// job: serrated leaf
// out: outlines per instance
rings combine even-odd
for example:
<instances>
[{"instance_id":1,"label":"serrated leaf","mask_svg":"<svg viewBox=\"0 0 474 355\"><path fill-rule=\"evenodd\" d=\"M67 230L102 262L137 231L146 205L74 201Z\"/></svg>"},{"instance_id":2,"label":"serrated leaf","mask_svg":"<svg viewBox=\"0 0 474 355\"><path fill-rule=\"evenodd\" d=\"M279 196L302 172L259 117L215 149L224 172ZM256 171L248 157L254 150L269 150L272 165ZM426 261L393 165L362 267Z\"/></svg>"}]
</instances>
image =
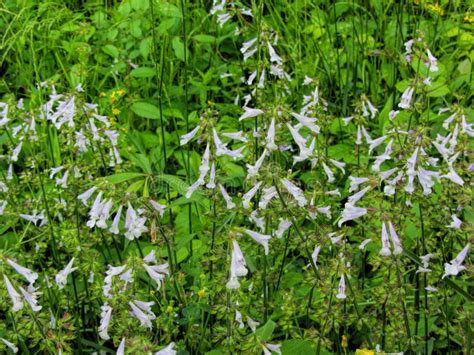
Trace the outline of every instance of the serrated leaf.
<instances>
[{"instance_id":1,"label":"serrated leaf","mask_svg":"<svg viewBox=\"0 0 474 355\"><path fill-rule=\"evenodd\" d=\"M135 114L139 116L144 118L155 119L160 119L160 112L159 108L152 104L145 102L136 102L132 104L131 109Z\"/></svg>"}]
</instances>

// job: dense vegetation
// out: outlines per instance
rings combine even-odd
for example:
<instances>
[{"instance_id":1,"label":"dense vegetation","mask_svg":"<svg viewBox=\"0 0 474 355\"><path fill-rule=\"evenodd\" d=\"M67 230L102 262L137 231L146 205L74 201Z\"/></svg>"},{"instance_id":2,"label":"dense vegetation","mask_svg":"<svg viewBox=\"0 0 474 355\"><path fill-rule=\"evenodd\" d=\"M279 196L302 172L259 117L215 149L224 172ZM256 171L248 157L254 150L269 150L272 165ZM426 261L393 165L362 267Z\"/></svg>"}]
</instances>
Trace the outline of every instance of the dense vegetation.
<instances>
[{"instance_id":1,"label":"dense vegetation","mask_svg":"<svg viewBox=\"0 0 474 355\"><path fill-rule=\"evenodd\" d=\"M472 107L473 10L466 1L333 1L75 0L4 0L0 6L0 147L0 352L32 353L207 354L280 354L473 353L473 271L470 245L473 241L474 207L472 201L474 114Z\"/></svg>"}]
</instances>

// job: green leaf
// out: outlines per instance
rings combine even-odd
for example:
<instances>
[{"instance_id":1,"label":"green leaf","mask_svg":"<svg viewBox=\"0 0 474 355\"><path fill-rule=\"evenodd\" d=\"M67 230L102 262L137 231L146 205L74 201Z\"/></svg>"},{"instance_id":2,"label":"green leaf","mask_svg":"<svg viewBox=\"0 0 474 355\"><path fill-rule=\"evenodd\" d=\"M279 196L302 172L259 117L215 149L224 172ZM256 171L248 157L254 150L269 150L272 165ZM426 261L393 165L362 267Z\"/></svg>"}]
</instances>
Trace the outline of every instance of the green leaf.
<instances>
[{"instance_id":1,"label":"green leaf","mask_svg":"<svg viewBox=\"0 0 474 355\"><path fill-rule=\"evenodd\" d=\"M200 35L195 35L193 38L197 41L203 43L214 43L216 42L216 38L214 36L203 34L198 34Z\"/></svg>"},{"instance_id":2,"label":"green leaf","mask_svg":"<svg viewBox=\"0 0 474 355\"><path fill-rule=\"evenodd\" d=\"M256 334L259 338L260 340L267 341L271 340L274 330L276 326L276 323L270 319L271 320L268 320L266 324L256 330Z\"/></svg>"},{"instance_id":3,"label":"green leaf","mask_svg":"<svg viewBox=\"0 0 474 355\"><path fill-rule=\"evenodd\" d=\"M175 54L178 59L182 61L185 61L185 48L181 38L177 37L174 37L172 41L172 47Z\"/></svg>"},{"instance_id":4,"label":"green leaf","mask_svg":"<svg viewBox=\"0 0 474 355\"><path fill-rule=\"evenodd\" d=\"M283 342L281 349L280 349L283 355L306 355L315 354L316 349L315 348L315 344L307 340L299 339L293 339Z\"/></svg>"},{"instance_id":5,"label":"green leaf","mask_svg":"<svg viewBox=\"0 0 474 355\"><path fill-rule=\"evenodd\" d=\"M159 108L152 104L145 102L136 102L132 104L131 109L135 114L141 117L152 119L160 119L160 112Z\"/></svg>"},{"instance_id":6,"label":"green leaf","mask_svg":"<svg viewBox=\"0 0 474 355\"><path fill-rule=\"evenodd\" d=\"M118 58L119 54L119 52L117 48L113 45L109 45L111 44L107 45L106 45L102 48L103 52L107 54L113 58Z\"/></svg>"},{"instance_id":7,"label":"green leaf","mask_svg":"<svg viewBox=\"0 0 474 355\"><path fill-rule=\"evenodd\" d=\"M431 84L433 85L434 89L430 90L427 94L428 97L439 97L444 96L450 93L450 91L447 85L442 85L435 87L435 83Z\"/></svg>"},{"instance_id":8,"label":"green leaf","mask_svg":"<svg viewBox=\"0 0 474 355\"><path fill-rule=\"evenodd\" d=\"M153 68L145 67L142 67L134 69L130 73L132 77L140 78L144 78L151 77L155 75L155 71Z\"/></svg>"},{"instance_id":9,"label":"green leaf","mask_svg":"<svg viewBox=\"0 0 474 355\"><path fill-rule=\"evenodd\" d=\"M133 172L129 172L131 173L121 173L113 175L106 177L106 178L110 183L115 184L121 183L138 177L143 177L146 175L142 173Z\"/></svg>"}]
</instances>

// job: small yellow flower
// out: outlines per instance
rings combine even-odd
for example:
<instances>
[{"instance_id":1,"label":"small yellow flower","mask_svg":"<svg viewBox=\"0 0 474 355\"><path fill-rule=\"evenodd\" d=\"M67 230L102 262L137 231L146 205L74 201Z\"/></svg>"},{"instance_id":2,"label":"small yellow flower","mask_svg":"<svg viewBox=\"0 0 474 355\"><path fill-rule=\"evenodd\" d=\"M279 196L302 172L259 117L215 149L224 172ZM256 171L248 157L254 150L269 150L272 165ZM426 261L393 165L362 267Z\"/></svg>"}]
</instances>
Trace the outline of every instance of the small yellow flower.
<instances>
[{"instance_id":1,"label":"small yellow flower","mask_svg":"<svg viewBox=\"0 0 474 355\"><path fill-rule=\"evenodd\" d=\"M197 292L199 293L197 293L200 298L203 298L206 294L206 293L205 289L202 289Z\"/></svg>"},{"instance_id":2,"label":"small yellow flower","mask_svg":"<svg viewBox=\"0 0 474 355\"><path fill-rule=\"evenodd\" d=\"M341 345L344 349L345 348L348 346L348 340L347 336L344 335L342 336Z\"/></svg>"},{"instance_id":3,"label":"small yellow flower","mask_svg":"<svg viewBox=\"0 0 474 355\"><path fill-rule=\"evenodd\" d=\"M112 114L115 115L117 115L121 112L120 109L116 108L113 108L112 110Z\"/></svg>"},{"instance_id":4,"label":"small yellow flower","mask_svg":"<svg viewBox=\"0 0 474 355\"><path fill-rule=\"evenodd\" d=\"M362 349L357 349L355 353L355 355L375 355L375 351L364 348Z\"/></svg>"},{"instance_id":5,"label":"small yellow flower","mask_svg":"<svg viewBox=\"0 0 474 355\"><path fill-rule=\"evenodd\" d=\"M464 22L473 23L474 21L474 15L473 15L469 12L468 11L465 15L464 20Z\"/></svg>"},{"instance_id":6,"label":"small yellow flower","mask_svg":"<svg viewBox=\"0 0 474 355\"><path fill-rule=\"evenodd\" d=\"M99 97L103 97L107 95L106 94L105 92L100 92L99 95Z\"/></svg>"},{"instance_id":7,"label":"small yellow flower","mask_svg":"<svg viewBox=\"0 0 474 355\"><path fill-rule=\"evenodd\" d=\"M440 3L434 3L436 4L431 4L427 5L427 8L435 13L439 14L437 15L443 16L444 14L444 9L438 4Z\"/></svg>"},{"instance_id":8,"label":"small yellow flower","mask_svg":"<svg viewBox=\"0 0 474 355\"><path fill-rule=\"evenodd\" d=\"M118 89L116 93L120 96L122 96L127 92L123 89L119 89L119 91Z\"/></svg>"}]
</instances>

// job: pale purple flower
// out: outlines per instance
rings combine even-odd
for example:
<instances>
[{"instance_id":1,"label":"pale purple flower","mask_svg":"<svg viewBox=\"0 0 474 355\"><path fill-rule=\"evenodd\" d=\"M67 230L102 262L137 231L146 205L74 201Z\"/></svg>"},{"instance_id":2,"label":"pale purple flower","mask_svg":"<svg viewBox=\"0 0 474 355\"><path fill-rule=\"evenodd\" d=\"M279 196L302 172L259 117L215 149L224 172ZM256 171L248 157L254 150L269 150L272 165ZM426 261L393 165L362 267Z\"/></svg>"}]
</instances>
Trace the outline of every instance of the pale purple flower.
<instances>
[{"instance_id":1,"label":"pale purple flower","mask_svg":"<svg viewBox=\"0 0 474 355\"><path fill-rule=\"evenodd\" d=\"M271 238L271 236L269 235L260 234L260 233L246 229L245 232L248 235L252 238L258 243L262 245L264 247L265 255L268 255L269 249L268 242Z\"/></svg>"},{"instance_id":2,"label":"pale purple flower","mask_svg":"<svg viewBox=\"0 0 474 355\"><path fill-rule=\"evenodd\" d=\"M398 105L400 108L405 109L409 109L411 106L412 97L414 93L415 89L414 87L410 86L409 85L403 93L399 104Z\"/></svg>"},{"instance_id":3,"label":"pale purple flower","mask_svg":"<svg viewBox=\"0 0 474 355\"><path fill-rule=\"evenodd\" d=\"M286 189L297 201L299 206L302 207L306 206L308 202L304 195L304 192L289 180L285 178L281 180L283 184Z\"/></svg>"},{"instance_id":4,"label":"pale purple flower","mask_svg":"<svg viewBox=\"0 0 474 355\"><path fill-rule=\"evenodd\" d=\"M133 302L128 302L132 310L131 313L133 315L139 320L142 327L146 327L150 329L152 328L152 323L151 321L156 319L156 315L151 311L151 307L156 303L154 302L143 302L138 300Z\"/></svg>"},{"instance_id":5,"label":"pale purple flower","mask_svg":"<svg viewBox=\"0 0 474 355\"><path fill-rule=\"evenodd\" d=\"M226 202L226 208L228 209L232 209L236 207L236 205L232 200L232 199L227 192L224 186L220 184L219 183L220 190L223 197Z\"/></svg>"},{"instance_id":6,"label":"pale purple flower","mask_svg":"<svg viewBox=\"0 0 474 355\"><path fill-rule=\"evenodd\" d=\"M243 108L245 112L240 116L239 121L241 121L247 118L251 118L256 117L264 113L264 111L260 109L251 108L247 107L243 107Z\"/></svg>"},{"instance_id":7,"label":"pale purple flower","mask_svg":"<svg viewBox=\"0 0 474 355\"><path fill-rule=\"evenodd\" d=\"M152 206L158 214L162 217L166 208L166 205L161 204L151 199L149 201Z\"/></svg>"},{"instance_id":8,"label":"pale purple flower","mask_svg":"<svg viewBox=\"0 0 474 355\"><path fill-rule=\"evenodd\" d=\"M403 249L401 243L397 234L391 222L389 220L388 224L389 226L390 238L392 242L393 246L393 253L394 255L398 255L402 253L403 251Z\"/></svg>"},{"instance_id":9,"label":"pale purple flower","mask_svg":"<svg viewBox=\"0 0 474 355\"><path fill-rule=\"evenodd\" d=\"M280 222L277 231L276 230L275 235L277 238L281 238L287 230L291 227L292 223L292 222L286 219L280 219Z\"/></svg>"},{"instance_id":10,"label":"pale purple flower","mask_svg":"<svg viewBox=\"0 0 474 355\"><path fill-rule=\"evenodd\" d=\"M104 340L109 340L110 338L108 334L108 329L111 319L112 313L112 309L107 302L105 304L101 306L101 317L100 324L98 328L100 338Z\"/></svg>"},{"instance_id":11,"label":"pale purple flower","mask_svg":"<svg viewBox=\"0 0 474 355\"><path fill-rule=\"evenodd\" d=\"M445 263L444 272L442 278L444 278L451 275L453 276L457 276L459 272L460 272L466 269L466 267L462 265L463 262L466 257L470 247L470 246L469 242L456 257L455 259L451 260L451 262L449 263Z\"/></svg>"},{"instance_id":12,"label":"pale purple flower","mask_svg":"<svg viewBox=\"0 0 474 355\"><path fill-rule=\"evenodd\" d=\"M55 280L57 285L59 289L63 289L64 287L67 283L67 278L69 274L70 274L78 268L76 267L73 268L74 257L73 257L63 270L62 270L55 276Z\"/></svg>"},{"instance_id":13,"label":"pale purple flower","mask_svg":"<svg viewBox=\"0 0 474 355\"><path fill-rule=\"evenodd\" d=\"M137 213L133 208L129 201L126 215L125 226L127 230L125 233L125 237L130 240L138 239L142 234L148 231L148 229L145 225L146 217L140 217Z\"/></svg>"},{"instance_id":14,"label":"pale purple flower","mask_svg":"<svg viewBox=\"0 0 474 355\"><path fill-rule=\"evenodd\" d=\"M340 279L339 285L338 288L338 292L336 296L337 299L345 299L346 297L346 291L345 278L343 274Z\"/></svg>"},{"instance_id":15,"label":"pale purple flower","mask_svg":"<svg viewBox=\"0 0 474 355\"><path fill-rule=\"evenodd\" d=\"M24 305L22 301L21 295L17 292L6 275L5 273L4 276L4 280L6 285L7 291L13 303L13 307L11 311L16 312L22 309Z\"/></svg>"},{"instance_id":16,"label":"pale purple flower","mask_svg":"<svg viewBox=\"0 0 474 355\"><path fill-rule=\"evenodd\" d=\"M451 224L448 225L447 228L456 229L460 229L462 224L462 221L454 214L451 215L452 220Z\"/></svg>"},{"instance_id":17,"label":"pale purple flower","mask_svg":"<svg viewBox=\"0 0 474 355\"><path fill-rule=\"evenodd\" d=\"M168 276L169 274L168 268L169 266L167 263L159 265L151 265L151 266L144 263L143 266L150 277L151 278L156 282L158 291L161 287L161 285L167 274Z\"/></svg>"},{"instance_id":18,"label":"pale purple flower","mask_svg":"<svg viewBox=\"0 0 474 355\"><path fill-rule=\"evenodd\" d=\"M341 215L341 219L338 222L338 226L341 227L343 223L360 217L366 214L368 209L355 206L353 204L349 203L345 203L345 207Z\"/></svg>"},{"instance_id":19,"label":"pale purple flower","mask_svg":"<svg viewBox=\"0 0 474 355\"><path fill-rule=\"evenodd\" d=\"M171 343L166 346L166 347L161 350L154 353L154 355L176 355L177 353L177 352L174 348L176 343L172 342Z\"/></svg>"},{"instance_id":20,"label":"pale purple flower","mask_svg":"<svg viewBox=\"0 0 474 355\"><path fill-rule=\"evenodd\" d=\"M245 209L249 209L250 207L250 202L251 200L255 195L260 187L262 183L263 182L259 182L253 186L248 192L244 194L242 200L243 206Z\"/></svg>"},{"instance_id":21,"label":"pale purple flower","mask_svg":"<svg viewBox=\"0 0 474 355\"><path fill-rule=\"evenodd\" d=\"M240 287L240 284L237 277L241 277L247 275L248 271L246 267L246 262L242 252L238 243L234 240L232 240L233 249L232 250L231 258L230 277L228 282L225 286L229 289L236 289Z\"/></svg>"},{"instance_id":22,"label":"pale purple flower","mask_svg":"<svg viewBox=\"0 0 474 355\"><path fill-rule=\"evenodd\" d=\"M186 144L191 140L192 140L201 127L198 125L191 131L185 134L180 137L180 144L181 146Z\"/></svg>"},{"instance_id":23,"label":"pale purple flower","mask_svg":"<svg viewBox=\"0 0 474 355\"><path fill-rule=\"evenodd\" d=\"M29 269L18 264L14 261L10 259L6 259L8 264L12 267L30 283L30 285L33 285L34 283L38 278L38 273L35 272Z\"/></svg>"}]
</instances>

